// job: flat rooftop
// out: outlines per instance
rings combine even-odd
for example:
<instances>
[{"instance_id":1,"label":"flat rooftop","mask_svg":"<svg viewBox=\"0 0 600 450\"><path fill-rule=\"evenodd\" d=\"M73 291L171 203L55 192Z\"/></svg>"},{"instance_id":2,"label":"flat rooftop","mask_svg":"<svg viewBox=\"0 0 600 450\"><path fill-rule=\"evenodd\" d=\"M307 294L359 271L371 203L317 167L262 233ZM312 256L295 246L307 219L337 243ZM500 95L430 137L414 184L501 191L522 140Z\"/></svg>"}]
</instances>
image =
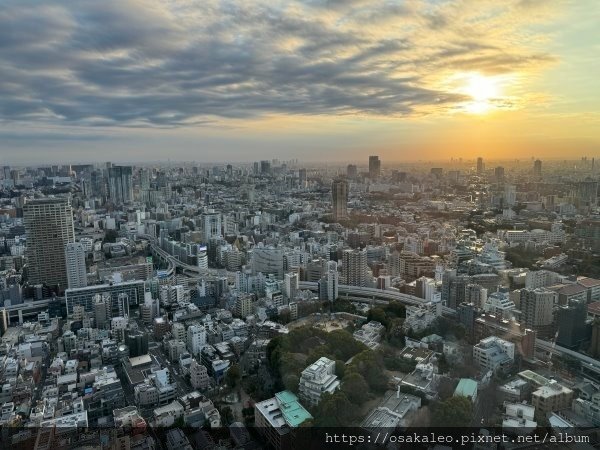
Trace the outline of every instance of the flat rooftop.
<instances>
[{"instance_id":1,"label":"flat rooftop","mask_svg":"<svg viewBox=\"0 0 600 450\"><path fill-rule=\"evenodd\" d=\"M285 421L292 427L296 427L308 419L312 419L312 415L302 406L295 395L289 391L284 391L274 394L278 402Z\"/></svg>"}]
</instances>

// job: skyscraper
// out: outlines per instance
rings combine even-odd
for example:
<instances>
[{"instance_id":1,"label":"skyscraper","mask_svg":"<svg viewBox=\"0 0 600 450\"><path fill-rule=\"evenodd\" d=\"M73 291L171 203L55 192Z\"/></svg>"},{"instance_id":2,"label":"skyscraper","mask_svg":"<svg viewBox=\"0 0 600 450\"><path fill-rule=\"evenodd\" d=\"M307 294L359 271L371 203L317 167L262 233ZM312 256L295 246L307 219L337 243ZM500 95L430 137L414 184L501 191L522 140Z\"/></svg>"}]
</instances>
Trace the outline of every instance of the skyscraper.
<instances>
[{"instance_id":1,"label":"skyscraper","mask_svg":"<svg viewBox=\"0 0 600 450\"><path fill-rule=\"evenodd\" d=\"M352 164L349 164L347 167L347 177L351 179L357 177L357 166Z\"/></svg>"},{"instance_id":2,"label":"skyscraper","mask_svg":"<svg viewBox=\"0 0 600 450\"><path fill-rule=\"evenodd\" d=\"M533 173L535 178L541 178L542 176L542 161L538 159L534 161Z\"/></svg>"},{"instance_id":3,"label":"skyscraper","mask_svg":"<svg viewBox=\"0 0 600 450\"><path fill-rule=\"evenodd\" d=\"M84 245L79 242L71 242L66 244L65 251L65 255L67 271L68 287L71 288L79 288L87 286L87 277Z\"/></svg>"},{"instance_id":4,"label":"skyscraper","mask_svg":"<svg viewBox=\"0 0 600 450\"><path fill-rule=\"evenodd\" d=\"M496 167L494 172L495 174L495 180L497 183L501 183L504 182L505 176L505 171L504 167L500 166Z\"/></svg>"},{"instance_id":5,"label":"skyscraper","mask_svg":"<svg viewBox=\"0 0 600 450\"><path fill-rule=\"evenodd\" d=\"M482 157L478 157L477 160L477 174L479 175L483 173L484 171L484 166L483 159Z\"/></svg>"},{"instance_id":6,"label":"skyscraper","mask_svg":"<svg viewBox=\"0 0 600 450\"><path fill-rule=\"evenodd\" d=\"M301 188L302 188L306 187L307 179L307 173L306 169L302 168L303 169L299 169L298 173L299 179L299 184Z\"/></svg>"},{"instance_id":7,"label":"skyscraper","mask_svg":"<svg viewBox=\"0 0 600 450\"><path fill-rule=\"evenodd\" d=\"M379 177L380 176L381 166L381 161L379 160L379 156L369 156L369 175L371 179L374 179Z\"/></svg>"},{"instance_id":8,"label":"skyscraper","mask_svg":"<svg viewBox=\"0 0 600 450\"><path fill-rule=\"evenodd\" d=\"M334 261L328 261L326 267L326 271L323 277L319 280L318 284L319 288L319 296L321 300L335 301L338 297L339 287L339 276L337 268L337 263Z\"/></svg>"},{"instance_id":9,"label":"skyscraper","mask_svg":"<svg viewBox=\"0 0 600 450\"><path fill-rule=\"evenodd\" d=\"M132 166L113 166L108 169L108 174L109 196L112 201L117 204L122 204L131 202L133 199Z\"/></svg>"},{"instance_id":10,"label":"skyscraper","mask_svg":"<svg viewBox=\"0 0 600 450\"><path fill-rule=\"evenodd\" d=\"M63 198L46 198L30 200L24 205L23 211L27 242L26 254L27 258L29 279L29 284L45 284L49 286L59 286L60 290L67 288L68 284L65 256L65 248L68 243L74 242L74 230L72 209L68 200Z\"/></svg>"},{"instance_id":11,"label":"skyscraper","mask_svg":"<svg viewBox=\"0 0 600 450\"><path fill-rule=\"evenodd\" d=\"M333 214L334 220L342 219L347 217L348 189L348 185L347 181L343 180L334 180L332 186L332 202Z\"/></svg>"},{"instance_id":12,"label":"skyscraper","mask_svg":"<svg viewBox=\"0 0 600 450\"><path fill-rule=\"evenodd\" d=\"M210 239L214 237L219 237L222 235L221 230L221 214L213 210L210 210L202 215L203 220L203 224L204 238L205 243L209 243Z\"/></svg>"},{"instance_id":13,"label":"skyscraper","mask_svg":"<svg viewBox=\"0 0 600 450\"><path fill-rule=\"evenodd\" d=\"M505 206L513 207L516 203L516 186L514 185L508 184L506 185L505 186L505 192L504 196L505 202Z\"/></svg>"},{"instance_id":14,"label":"skyscraper","mask_svg":"<svg viewBox=\"0 0 600 450\"><path fill-rule=\"evenodd\" d=\"M288 301L295 299L297 293L299 288L299 278L298 273L289 273L285 274L284 278L283 291L284 296Z\"/></svg>"},{"instance_id":15,"label":"skyscraper","mask_svg":"<svg viewBox=\"0 0 600 450\"><path fill-rule=\"evenodd\" d=\"M577 183L575 193L578 205L581 208L587 208L596 206L598 202L598 189L599 183L595 181L590 178L585 180Z\"/></svg>"},{"instance_id":16,"label":"skyscraper","mask_svg":"<svg viewBox=\"0 0 600 450\"><path fill-rule=\"evenodd\" d=\"M345 279L345 283L349 285L365 287L368 286L368 270L366 250L357 250L359 249L352 250L348 249L343 252L342 261L342 275Z\"/></svg>"},{"instance_id":17,"label":"skyscraper","mask_svg":"<svg viewBox=\"0 0 600 450\"><path fill-rule=\"evenodd\" d=\"M558 304L558 294L551 290L544 288L537 288L535 289L522 289L520 292L520 308L522 312L521 320L521 324L531 329L535 330L542 336L546 338L551 335L554 318L553 312L555 304Z\"/></svg>"}]
</instances>

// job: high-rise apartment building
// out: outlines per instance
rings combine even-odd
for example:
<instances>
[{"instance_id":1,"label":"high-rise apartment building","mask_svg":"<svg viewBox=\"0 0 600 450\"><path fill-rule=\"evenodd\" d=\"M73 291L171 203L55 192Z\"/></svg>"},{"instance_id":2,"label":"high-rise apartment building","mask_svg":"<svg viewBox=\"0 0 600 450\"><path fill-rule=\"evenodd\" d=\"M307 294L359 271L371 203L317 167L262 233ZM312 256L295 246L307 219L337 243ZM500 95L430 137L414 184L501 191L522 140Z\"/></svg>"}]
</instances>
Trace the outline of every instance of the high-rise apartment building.
<instances>
[{"instance_id":1,"label":"high-rise apartment building","mask_svg":"<svg viewBox=\"0 0 600 450\"><path fill-rule=\"evenodd\" d=\"M349 179L356 178L358 173L357 166L352 164L349 164L347 167L347 176Z\"/></svg>"},{"instance_id":2,"label":"high-rise apartment building","mask_svg":"<svg viewBox=\"0 0 600 450\"><path fill-rule=\"evenodd\" d=\"M342 275L347 285L358 286L365 287L369 285L369 271L367 263L367 255L366 250L360 250L356 249L352 250L348 249L343 252L342 259Z\"/></svg>"},{"instance_id":3,"label":"high-rise apartment building","mask_svg":"<svg viewBox=\"0 0 600 450\"><path fill-rule=\"evenodd\" d=\"M254 313L254 296L247 294L241 294L236 298L233 311L236 316L244 319L248 316Z\"/></svg>"},{"instance_id":4,"label":"high-rise apartment building","mask_svg":"<svg viewBox=\"0 0 600 450\"><path fill-rule=\"evenodd\" d=\"M522 289L520 293L520 308L522 312L521 320L521 324L528 328L535 330L543 337L548 337L552 332L552 328L554 317L554 308L558 301L558 294L551 290L544 288L537 288L535 289Z\"/></svg>"},{"instance_id":5,"label":"high-rise apartment building","mask_svg":"<svg viewBox=\"0 0 600 450\"><path fill-rule=\"evenodd\" d=\"M542 176L542 161L538 159L534 161L533 173L535 178L541 178Z\"/></svg>"},{"instance_id":6,"label":"high-rise apartment building","mask_svg":"<svg viewBox=\"0 0 600 450\"><path fill-rule=\"evenodd\" d=\"M380 176L381 168L381 162L379 158L379 156L369 156L369 177L372 179L378 178Z\"/></svg>"},{"instance_id":7,"label":"high-rise apartment building","mask_svg":"<svg viewBox=\"0 0 600 450\"><path fill-rule=\"evenodd\" d=\"M85 250L83 244L79 242L69 242L65 248L65 255L67 272L68 288L79 288L87 286L87 277L85 255Z\"/></svg>"},{"instance_id":8,"label":"high-rise apartment building","mask_svg":"<svg viewBox=\"0 0 600 450\"><path fill-rule=\"evenodd\" d=\"M333 214L334 220L342 219L347 217L348 189L348 182L345 180L334 180L332 186L332 198Z\"/></svg>"},{"instance_id":9,"label":"high-rise apartment building","mask_svg":"<svg viewBox=\"0 0 600 450\"><path fill-rule=\"evenodd\" d=\"M598 202L598 191L599 183L589 178L585 180L577 183L575 193L577 203L580 208L589 208L597 206Z\"/></svg>"},{"instance_id":10,"label":"high-rise apartment building","mask_svg":"<svg viewBox=\"0 0 600 450\"><path fill-rule=\"evenodd\" d=\"M504 193L505 206L513 207L516 203L516 186L514 185L508 184L506 185L505 186L505 195Z\"/></svg>"},{"instance_id":11,"label":"high-rise apartment building","mask_svg":"<svg viewBox=\"0 0 600 450\"><path fill-rule=\"evenodd\" d=\"M505 171L504 167L500 166L499 166L495 168L494 173L495 177L495 181L498 183L503 183L505 179Z\"/></svg>"},{"instance_id":12,"label":"high-rise apartment building","mask_svg":"<svg viewBox=\"0 0 600 450\"><path fill-rule=\"evenodd\" d=\"M23 211L25 228L27 237L27 244L26 253L28 265L29 283L33 285L38 284L45 284L49 286L58 286L60 291L68 288L67 270L65 256L65 248L68 243L74 242L74 231L72 207L67 199L61 198L45 198L30 200L24 205Z\"/></svg>"},{"instance_id":13,"label":"high-rise apartment building","mask_svg":"<svg viewBox=\"0 0 600 450\"><path fill-rule=\"evenodd\" d=\"M319 281L319 296L321 300L333 301L337 299L339 294L339 276L337 268L337 263L334 261L328 261L326 265L326 270L324 275Z\"/></svg>"},{"instance_id":14,"label":"high-rise apartment building","mask_svg":"<svg viewBox=\"0 0 600 450\"><path fill-rule=\"evenodd\" d=\"M297 293L299 289L299 278L298 273L287 273L284 277L283 292L284 296L288 301L295 299Z\"/></svg>"},{"instance_id":15,"label":"high-rise apartment building","mask_svg":"<svg viewBox=\"0 0 600 450\"><path fill-rule=\"evenodd\" d=\"M205 243L208 243L212 238L221 236L221 213L211 210L202 215L203 230L204 238Z\"/></svg>"},{"instance_id":16,"label":"high-rise apartment building","mask_svg":"<svg viewBox=\"0 0 600 450\"><path fill-rule=\"evenodd\" d=\"M108 169L108 176L109 196L112 201L117 204L122 204L131 202L133 199L132 166L113 166Z\"/></svg>"},{"instance_id":17,"label":"high-rise apartment building","mask_svg":"<svg viewBox=\"0 0 600 450\"><path fill-rule=\"evenodd\" d=\"M482 157L478 157L477 160L477 174L479 175L483 174L484 170L484 164L483 159Z\"/></svg>"},{"instance_id":18,"label":"high-rise apartment building","mask_svg":"<svg viewBox=\"0 0 600 450\"><path fill-rule=\"evenodd\" d=\"M298 172L299 180L299 186L302 188L306 187L307 181L307 170L303 168L301 170L300 168Z\"/></svg>"}]
</instances>

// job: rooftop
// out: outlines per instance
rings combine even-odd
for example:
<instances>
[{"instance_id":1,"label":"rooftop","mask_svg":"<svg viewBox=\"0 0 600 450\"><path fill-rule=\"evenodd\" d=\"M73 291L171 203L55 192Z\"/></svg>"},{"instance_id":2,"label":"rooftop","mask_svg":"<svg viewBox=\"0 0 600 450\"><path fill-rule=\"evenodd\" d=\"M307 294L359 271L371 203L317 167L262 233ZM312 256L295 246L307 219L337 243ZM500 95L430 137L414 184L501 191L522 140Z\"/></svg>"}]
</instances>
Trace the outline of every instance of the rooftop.
<instances>
[{"instance_id":1,"label":"rooftop","mask_svg":"<svg viewBox=\"0 0 600 450\"><path fill-rule=\"evenodd\" d=\"M469 397L473 398L477 395L478 383L474 380L465 378L461 378L454 392L455 397L456 396Z\"/></svg>"},{"instance_id":2,"label":"rooftop","mask_svg":"<svg viewBox=\"0 0 600 450\"><path fill-rule=\"evenodd\" d=\"M587 308L588 312L588 314L595 316L600 316L600 301L596 301L598 302L593 302L588 304Z\"/></svg>"},{"instance_id":3,"label":"rooftop","mask_svg":"<svg viewBox=\"0 0 600 450\"><path fill-rule=\"evenodd\" d=\"M130 356L129 361L132 367L136 367L141 365L150 364L152 361L150 355L146 354L147 355L143 355L135 357L131 357Z\"/></svg>"},{"instance_id":4,"label":"rooftop","mask_svg":"<svg viewBox=\"0 0 600 450\"><path fill-rule=\"evenodd\" d=\"M577 281L577 283L587 288L600 286L600 280L592 278L586 277L579 277Z\"/></svg>"},{"instance_id":5,"label":"rooftop","mask_svg":"<svg viewBox=\"0 0 600 450\"><path fill-rule=\"evenodd\" d=\"M550 383L550 380L530 370L521 371L518 375L524 380L532 382L534 385L539 386L544 386Z\"/></svg>"},{"instance_id":6,"label":"rooftop","mask_svg":"<svg viewBox=\"0 0 600 450\"><path fill-rule=\"evenodd\" d=\"M301 405L296 396L292 392L285 390L274 395L278 402L285 421L290 427L296 427L303 423L305 420L312 419L312 415Z\"/></svg>"}]
</instances>

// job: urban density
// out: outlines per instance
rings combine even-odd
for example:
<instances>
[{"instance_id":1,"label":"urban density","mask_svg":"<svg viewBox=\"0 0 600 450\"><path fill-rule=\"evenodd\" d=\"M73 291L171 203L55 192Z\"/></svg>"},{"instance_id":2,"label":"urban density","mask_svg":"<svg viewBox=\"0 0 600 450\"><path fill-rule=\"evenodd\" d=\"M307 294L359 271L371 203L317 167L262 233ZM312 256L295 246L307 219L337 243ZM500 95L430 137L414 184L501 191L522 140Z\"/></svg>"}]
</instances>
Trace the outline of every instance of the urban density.
<instances>
[{"instance_id":1,"label":"urban density","mask_svg":"<svg viewBox=\"0 0 600 450\"><path fill-rule=\"evenodd\" d=\"M376 155L361 164L320 167L291 161L265 160L251 164L130 166L106 164L3 167L0 240L1 290L0 424L15 432L4 438L14 443L35 442L36 448L55 448L66 443L82 445L102 432L131 449L221 446L289 448L296 429L307 427L355 427L370 435L384 429L433 426L478 427L524 437L542 426L557 430L584 430L593 443L600 423L600 207L598 200L598 169L594 157L571 161L520 161L454 160L432 167L427 164L388 165ZM211 436L213 429L229 429L224 435Z\"/></svg>"},{"instance_id":2,"label":"urban density","mask_svg":"<svg viewBox=\"0 0 600 450\"><path fill-rule=\"evenodd\" d=\"M600 0L0 0L0 450L313 450L399 450L593 450L600 446Z\"/></svg>"}]
</instances>

